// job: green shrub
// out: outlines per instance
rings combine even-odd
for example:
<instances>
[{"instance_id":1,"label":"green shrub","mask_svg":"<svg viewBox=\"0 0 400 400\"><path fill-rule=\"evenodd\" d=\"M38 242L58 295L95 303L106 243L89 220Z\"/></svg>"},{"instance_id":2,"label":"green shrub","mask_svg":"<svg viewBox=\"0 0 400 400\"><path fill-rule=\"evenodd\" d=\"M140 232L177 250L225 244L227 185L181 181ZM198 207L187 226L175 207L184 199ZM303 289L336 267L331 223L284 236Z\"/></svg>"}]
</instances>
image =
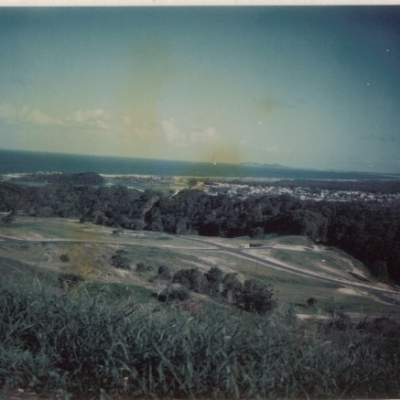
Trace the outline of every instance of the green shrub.
<instances>
[{"instance_id":1,"label":"green shrub","mask_svg":"<svg viewBox=\"0 0 400 400\"><path fill-rule=\"evenodd\" d=\"M166 289L159 294L155 294L155 295L159 301L168 303L176 301L183 301L189 299L190 295L187 289L183 287L179 288L171 288L171 287Z\"/></svg>"},{"instance_id":2,"label":"green shrub","mask_svg":"<svg viewBox=\"0 0 400 400\"><path fill-rule=\"evenodd\" d=\"M214 297L219 295L220 293L220 289L222 282L224 274L223 273L219 268L215 267L213 267L204 275L206 280L205 284L205 288L204 292L210 296Z\"/></svg>"},{"instance_id":3,"label":"green shrub","mask_svg":"<svg viewBox=\"0 0 400 400\"><path fill-rule=\"evenodd\" d=\"M149 272L153 271L153 267L152 266L148 266L141 262L139 262L136 267L136 271L139 272Z\"/></svg>"},{"instance_id":4,"label":"green shrub","mask_svg":"<svg viewBox=\"0 0 400 400\"><path fill-rule=\"evenodd\" d=\"M223 288L222 293L223 298L230 304L235 304L239 302L240 295L243 287L242 283L238 280L237 273L229 273L225 275L222 281Z\"/></svg>"},{"instance_id":5,"label":"green shrub","mask_svg":"<svg viewBox=\"0 0 400 400\"><path fill-rule=\"evenodd\" d=\"M189 290L194 291L198 293L203 293L206 286L206 280L203 273L197 268L190 269L186 269L180 270L175 273L173 277L173 282L182 284L184 286Z\"/></svg>"},{"instance_id":6,"label":"green shrub","mask_svg":"<svg viewBox=\"0 0 400 400\"><path fill-rule=\"evenodd\" d=\"M61 254L60 256L60 260L63 262L69 262L70 260L69 256L67 255L69 254Z\"/></svg>"},{"instance_id":7,"label":"green shrub","mask_svg":"<svg viewBox=\"0 0 400 400\"><path fill-rule=\"evenodd\" d=\"M74 287L79 283L83 281L82 277L78 275L70 273L64 273L60 275L58 279L59 287L62 289L70 290Z\"/></svg>"},{"instance_id":8,"label":"green shrub","mask_svg":"<svg viewBox=\"0 0 400 400\"><path fill-rule=\"evenodd\" d=\"M15 212L11 211L13 212L11 212L5 216L1 218L1 222L6 225L11 225L14 221L15 223Z\"/></svg>"},{"instance_id":9,"label":"green shrub","mask_svg":"<svg viewBox=\"0 0 400 400\"><path fill-rule=\"evenodd\" d=\"M160 266L158 269L158 278L162 280L171 280L171 276L169 268L166 266Z\"/></svg>"},{"instance_id":10,"label":"green shrub","mask_svg":"<svg viewBox=\"0 0 400 400\"><path fill-rule=\"evenodd\" d=\"M275 302L273 298L273 292L272 287L254 279L250 279L245 281L243 287L238 295L236 302L237 305L242 308L246 311L253 312L260 314L264 314L271 311L275 306Z\"/></svg>"},{"instance_id":11,"label":"green shrub","mask_svg":"<svg viewBox=\"0 0 400 400\"><path fill-rule=\"evenodd\" d=\"M130 259L126 256L127 252L123 250L121 250L116 252L111 258L111 264L116 268L128 270L130 269Z\"/></svg>"},{"instance_id":12,"label":"green shrub","mask_svg":"<svg viewBox=\"0 0 400 400\"><path fill-rule=\"evenodd\" d=\"M162 281L166 282L171 280L171 276L170 272L169 267L165 266L161 266L158 268L158 272L156 276L150 278L149 281L152 282L158 282Z\"/></svg>"}]
</instances>

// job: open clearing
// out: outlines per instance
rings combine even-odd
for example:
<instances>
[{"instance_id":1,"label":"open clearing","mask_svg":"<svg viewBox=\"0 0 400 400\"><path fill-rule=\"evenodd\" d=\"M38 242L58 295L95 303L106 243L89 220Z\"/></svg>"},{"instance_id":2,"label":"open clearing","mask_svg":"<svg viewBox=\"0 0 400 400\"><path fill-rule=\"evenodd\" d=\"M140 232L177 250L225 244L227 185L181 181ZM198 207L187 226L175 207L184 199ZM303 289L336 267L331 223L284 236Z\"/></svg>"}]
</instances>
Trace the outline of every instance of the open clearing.
<instances>
[{"instance_id":1,"label":"open clearing","mask_svg":"<svg viewBox=\"0 0 400 400\"><path fill-rule=\"evenodd\" d=\"M156 284L149 281L161 265L168 266L172 274L180 269L198 268L206 273L211 267L218 267L225 273L236 272L241 280L255 278L272 284L278 301L278 307L283 313L292 308L297 314L313 316L327 316L334 311L348 315L389 316L400 317L400 293L395 288L373 281L361 263L338 250L317 246L305 237L271 235L259 240L252 240L246 237L233 239L170 235L164 233L125 231L116 235L113 228L88 224L82 224L75 220L65 219L41 219L19 216L12 226L2 226L0 230L0 271L4 279L24 279L28 282L46 272L59 273L73 273L96 285L107 284L121 284L131 287L130 295L136 292L144 302L147 294L151 299L151 291L159 290ZM130 270L122 270L113 266L111 257L122 250L129 261ZM138 263L145 264L148 270L140 273L135 270ZM61 255L68 255L68 261L61 261ZM306 301L312 298L316 300L311 306Z\"/></svg>"}]
</instances>

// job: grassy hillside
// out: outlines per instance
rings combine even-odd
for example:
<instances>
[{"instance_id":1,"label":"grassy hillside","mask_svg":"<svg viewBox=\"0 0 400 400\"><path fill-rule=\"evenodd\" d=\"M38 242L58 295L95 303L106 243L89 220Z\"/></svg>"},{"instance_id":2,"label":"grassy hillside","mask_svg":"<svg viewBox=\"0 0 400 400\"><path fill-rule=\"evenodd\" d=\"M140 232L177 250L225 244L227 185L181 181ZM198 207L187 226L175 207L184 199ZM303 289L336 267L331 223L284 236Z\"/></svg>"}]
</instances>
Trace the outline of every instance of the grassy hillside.
<instances>
[{"instance_id":1,"label":"grassy hillside","mask_svg":"<svg viewBox=\"0 0 400 400\"><path fill-rule=\"evenodd\" d=\"M92 399L147 397L170 398L298 398L400 397L400 347L398 335L399 324L393 319L382 318L374 323L372 316L399 317L399 306L389 302L397 297L385 292L378 298L376 289L396 292L391 286L373 282L362 265L342 252L315 245L305 238L292 236L269 236L259 240L251 240L246 237L233 239L175 236L152 232L115 232L110 228L61 219L37 219L19 216L14 224L0 227L0 308L2 312L0 322L0 399L30 394L34 397ZM197 268L204 273L217 266L224 274L235 273L241 282L252 278L273 286L277 305L272 315L262 316L242 311L219 299L192 292L188 299L167 304L157 301L156 297L169 283L156 279L160 265L166 267L172 274L182 269ZM293 268L291 272L266 263L271 261ZM350 322L354 317L359 317L357 325ZM309 272L315 276L305 276L298 272Z\"/></svg>"},{"instance_id":2,"label":"grassy hillside","mask_svg":"<svg viewBox=\"0 0 400 400\"><path fill-rule=\"evenodd\" d=\"M116 235L114 229L90 224L82 224L75 220L53 219L39 219L20 216L14 224L0 227L0 236L23 240L13 241L0 240L0 269L4 279L13 279L15 274L31 276L35 275L40 279L47 272L76 274L85 280L101 283L118 283L143 287L149 290L158 290L157 284L149 282L150 277L157 275L159 266L167 266L172 274L181 269L199 268L203 273L216 266L225 273L236 272L241 280L255 278L274 285L279 309L283 311L294 308L299 314L320 315L329 316L332 310L339 310L343 313L374 316L385 315L400 316L399 306L381 301L370 289L379 288L394 291L390 286L375 282L369 276L362 264L340 251L315 245L305 237L272 235L260 240L253 240L245 237L232 239L194 237L202 241L187 240L191 237L169 235L164 233L123 231ZM245 257L246 254L256 255L263 259L276 262L323 277L332 278L336 282L328 282L279 269ZM123 270L112 266L112 256L123 250L130 267ZM317 300L318 307L307 307L307 300L312 297ZM147 272L136 272L139 263L146 265ZM260 245L263 247L243 248L250 245ZM225 248L216 249L213 244L221 245ZM62 255L67 255L68 261L62 261ZM244 250L240 255L234 252L239 249ZM350 288L343 283L354 284Z\"/></svg>"}]
</instances>

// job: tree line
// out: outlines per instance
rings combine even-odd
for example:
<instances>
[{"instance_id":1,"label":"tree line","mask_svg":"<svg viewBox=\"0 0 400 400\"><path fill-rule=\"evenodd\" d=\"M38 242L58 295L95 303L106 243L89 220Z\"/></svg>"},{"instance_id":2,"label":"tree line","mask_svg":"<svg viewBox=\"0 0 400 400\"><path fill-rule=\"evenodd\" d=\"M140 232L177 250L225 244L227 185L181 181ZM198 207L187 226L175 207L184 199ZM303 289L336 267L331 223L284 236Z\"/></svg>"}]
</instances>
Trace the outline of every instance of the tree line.
<instances>
[{"instance_id":1,"label":"tree line","mask_svg":"<svg viewBox=\"0 0 400 400\"><path fill-rule=\"evenodd\" d=\"M276 304L272 287L256 279L247 279L242 284L235 273L230 273L224 274L218 267L213 267L208 272L204 273L197 268L179 270L172 276L172 283L179 283L182 287L177 289L172 286L168 286L158 297L164 301L175 300L177 296L181 296L187 291L195 291L193 292L204 294L216 299L221 299L228 303L244 311L261 314L265 314L273 310Z\"/></svg>"},{"instance_id":2,"label":"tree line","mask_svg":"<svg viewBox=\"0 0 400 400\"><path fill-rule=\"evenodd\" d=\"M6 182L0 182L0 211L10 213L5 222L11 222L16 213L21 211L35 217L78 217L82 222L88 221L101 225L137 230L161 231L176 234L195 234L207 236L235 237L248 235L256 239L265 234L287 234L306 235L317 243L338 247L363 262L376 277L400 283L400 208L385 205L351 202L302 201L287 195L274 196L262 195L253 195L243 200L222 194L211 196L199 190L183 190L178 195L167 194L149 190L142 192L121 186L107 187L60 185L48 185L41 187L30 187Z\"/></svg>"}]
</instances>

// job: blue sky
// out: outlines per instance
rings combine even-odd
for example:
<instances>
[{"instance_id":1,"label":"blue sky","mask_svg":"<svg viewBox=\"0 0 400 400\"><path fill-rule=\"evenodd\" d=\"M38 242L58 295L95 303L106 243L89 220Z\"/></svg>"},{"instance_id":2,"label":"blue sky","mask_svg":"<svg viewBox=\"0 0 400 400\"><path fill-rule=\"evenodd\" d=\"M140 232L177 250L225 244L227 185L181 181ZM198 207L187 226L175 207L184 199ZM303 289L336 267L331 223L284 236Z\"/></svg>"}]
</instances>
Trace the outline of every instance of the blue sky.
<instances>
[{"instance_id":1,"label":"blue sky","mask_svg":"<svg viewBox=\"0 0 400 400\"><path fill-rule=\"evenodd\" d=\"M400 7L369 7L214 7L0 8L0 148L132 157L209 161L274 163L303 168L400 172Z\"/></svg>"}]
</instances>

